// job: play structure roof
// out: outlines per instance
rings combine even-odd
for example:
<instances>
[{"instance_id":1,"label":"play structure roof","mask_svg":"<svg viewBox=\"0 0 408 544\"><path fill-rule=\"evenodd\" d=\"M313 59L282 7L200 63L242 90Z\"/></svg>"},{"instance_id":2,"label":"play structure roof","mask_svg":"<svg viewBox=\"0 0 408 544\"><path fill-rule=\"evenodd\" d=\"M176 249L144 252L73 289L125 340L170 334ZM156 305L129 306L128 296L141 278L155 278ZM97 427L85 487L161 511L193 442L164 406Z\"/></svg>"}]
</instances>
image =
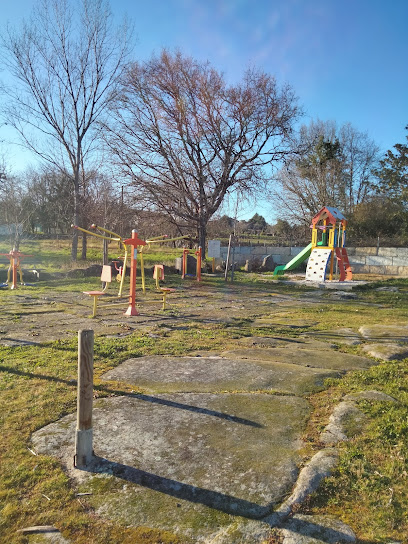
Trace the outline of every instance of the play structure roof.
<instances>
[{"instance_id":1,"label":"play structure roof","mask_svg":"<svg viewBox=\"0 0 408 544\"><path fill-rule=\"evenodd\" d=\"M344 222L346 219L343 214L336 208L327 206L322 208L312 219L312 224L315 225L322 220L328 219L331 224L335 225L337 221Z\"/></svg>"}]
</instances>

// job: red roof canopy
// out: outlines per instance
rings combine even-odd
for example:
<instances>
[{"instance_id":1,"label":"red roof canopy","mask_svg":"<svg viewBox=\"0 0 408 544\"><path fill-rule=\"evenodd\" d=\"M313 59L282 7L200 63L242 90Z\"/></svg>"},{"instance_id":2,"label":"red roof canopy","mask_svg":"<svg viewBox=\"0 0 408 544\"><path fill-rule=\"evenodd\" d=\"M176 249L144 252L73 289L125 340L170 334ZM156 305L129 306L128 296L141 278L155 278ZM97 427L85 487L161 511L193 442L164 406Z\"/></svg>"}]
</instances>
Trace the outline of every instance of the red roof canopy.
<instances>
[{"instance_id":1,"label":"red roof canopy","mask_svg":"<svg viewBox=\"0 0 408 544\"><path fill-rule=\"evenodd\" d=\"M343 214L337 209L333 207L324 207L312 218L312 225L315 226L319 221L327 219L330 224L335 225L339 220L343 225L346 220Z\"/></svg>"}]
</instances>

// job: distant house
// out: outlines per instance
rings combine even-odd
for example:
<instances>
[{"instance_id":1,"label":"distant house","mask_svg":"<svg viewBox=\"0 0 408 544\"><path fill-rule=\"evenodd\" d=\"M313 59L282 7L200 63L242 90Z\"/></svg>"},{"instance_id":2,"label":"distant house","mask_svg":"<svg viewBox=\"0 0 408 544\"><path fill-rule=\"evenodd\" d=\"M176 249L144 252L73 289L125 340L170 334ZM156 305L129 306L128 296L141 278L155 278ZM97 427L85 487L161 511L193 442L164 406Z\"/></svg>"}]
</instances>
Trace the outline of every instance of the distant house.
<instances>
[{"instance_id":1,"label":"distant house","mask_svg":"<svg viewBox=\"0 0 408 544\"><path fill-rule=\"evenodd\" d=\"M15 224L11 225L0 225L0 236L2 236L15 235L17 231L18 234L22 234L23 230L23 225L21 224Z\"/></svg>"}]
</instances>

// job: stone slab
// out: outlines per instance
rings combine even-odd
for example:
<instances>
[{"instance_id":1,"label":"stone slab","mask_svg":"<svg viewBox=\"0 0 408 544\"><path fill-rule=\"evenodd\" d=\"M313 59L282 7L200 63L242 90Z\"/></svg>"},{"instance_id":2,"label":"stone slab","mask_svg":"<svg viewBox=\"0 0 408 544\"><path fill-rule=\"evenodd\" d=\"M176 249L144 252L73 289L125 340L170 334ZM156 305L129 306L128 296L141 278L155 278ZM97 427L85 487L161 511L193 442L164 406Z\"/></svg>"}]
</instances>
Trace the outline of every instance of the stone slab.
<instances>
[{"instance_id":1,"label":"stone slab","mask_svg":"<svg viewBox=\"0 0 408 544\"><path fill-rule=\"evenodd\" d=\"M72 542L66 539L61 533L57 532L55 533L31 534L26 536L28 544L69 544Z\"/></svg>"},{"instance_id":2,"label":"stone slab","mask_svg":"<svg viewBox=\"0 0 408 544\"><path fill-rule=\"evenodd\" d=\"M357 433L361 432L365 421L365 416L355 405L351 400L340 402L334 409L329 419L329 423L321 434L320 437L320 442L326 445L335 445L339 442L348 440Z\"/></svg>"},{"instance_id":3,"label":"stone slab","mask_svg":"<svg viewBox=\"0 0 408 544\"><path fill-rule=\"evenodd\" d=\"M387 394L380 391L374 390L369 390L367 391L362 391L348 394L344 396L344 401L352 401L367 400L377 402L389 402L393 403L398 402L394 398Z\"/></svg>"},{"instance_id":4,"label":"stone slab","mask_svg":"<svg viewBox=\"0 0 408 544\"><path fill-rule=\"evenodd\" d=\"M313 349L326 351L327 350L331 350L335 345L310 338L300 338L278 337L280 336L272 337L251 336L239 339L239 344L251 347L264 348L290 346L295 347L298 349Z\"/></svg>"},{"instance_id":5,"label":"stone slab","mask_svg":"<svg viewBox=\"0 0 408 544\"><path fill-rule=\"evenodd\" d=\"M367 344L363 346L363 351L372 356L381 359L388 361L394 360L398 360L403 359L408 357L408 345L402 346L395 343L387 343L383 342L381 343Z\"/></svg>"},{"instance_id":6,"label":"stone slab","mask_svg":"<svg viewBox=\"0 0 408 544\"><path fill-rule=\"evenodd\" d=\"M267 390L297 395L301 395L320 390L326 378L339 376L339 373L330 369L302 367L298 364L285 364L282 353L286 353L287 348L282 349L281 357L282 362L276 357L261 356L264 350L260 348L256 350L238 350L216 357L176 357L148 356L128 360L102 376L104 380L122 381L149 391L172 392L184 392L197 391L206 392L229 391L252 391Z\"/></svg>"},{"instance_id":7,"label":"stone slab","mask_svg":"<svg viewBox=\"0 0 408 544\"><path fill-rule=\"evenodd\" d=\"M300 439L310 413L309 404L302 398L261 394L174 394L153 396L133 395L101 399L95 402L93 417L95 461L87 470L74 469L72 465L76 416L72 414L35 432L32 437L32 447L38 454L55 456L64 464L68 473L84 491L93 492L87 499L99 515L133 526L150 526L178 533L184 543L206 542L206 537L224 525L228 526L240 516L255 520L268 515L274 505L290 492L297 477L298 450L303 445Z\"/></svg>"},{"instance_id":8,"label":"stone slab","mask_svg":"<svg viewBox=\"0 0 408 544\"><path fill-rule=\"evenodd\" d=\"M350 328L340 328L333 331L318 331L310 332L308 335L314 338L328 342L331 342L335 344L358 345L362 343L361 336Z\"/></svg>"},{"instance_id":9,"label":"stone slab","mask_svg":"<svg viewBox=\"0 0 408 544\"><path fill-rule=\"evenodd\" d=\"M356 542L356 536L349 526L334 518L326 516L308 516L300 514L295 514L291 520L286 523L282 531L283 539L283 544L343 544Z\"/></svg>"},{"instance_id":10,"label":"stone slab","mask_svg":"<svg viewBox=\"0 0 408 544\"><path fill-rule=\"evenodd\" d=\"M399 325L387 325L379 324L368 326L364 326L360 327L359 332L365 339L370 340L376 342L401 342L408 343L408 323L402 323Z\"/></svg>"},{"instance_id":11,"label":"stone slab","mask_svg":"<svg viewBox=\"0 0 408 544\"><path fill-rule=\"evenodd\" d=\"M372 359L349 354L334 350L320 351L305 348L299 349L295 346L287 346L283 348L278 347L268 349L258 348L249 354L247 350L233 350L221 353L224 357L233 358L249 358L258 364L260 361L267 362L277 362L317 369L328 369L340 371L345 371L371 368L375 363Z\"/></svg>"}]
</instances>

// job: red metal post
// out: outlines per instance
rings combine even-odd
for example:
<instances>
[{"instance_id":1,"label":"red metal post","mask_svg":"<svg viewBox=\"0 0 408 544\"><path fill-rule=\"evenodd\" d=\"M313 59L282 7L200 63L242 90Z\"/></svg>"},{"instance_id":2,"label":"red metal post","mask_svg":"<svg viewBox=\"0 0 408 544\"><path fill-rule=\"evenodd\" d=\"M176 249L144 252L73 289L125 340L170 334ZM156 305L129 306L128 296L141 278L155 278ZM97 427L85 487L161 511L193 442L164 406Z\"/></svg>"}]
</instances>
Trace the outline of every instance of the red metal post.
<instances>
[{"instance_id":1,"label":"red metal post","mask_svg":"<svg viewBox=\"0 0 408 544\"><path fill-rule=\"evenodd\" d=\"M203 248L199 247L197 253L196 251L197 260L196 277L198 282L202 281L201 280L201 274L202 256L202 249Z\"/></svg>"},{"instance_id":2,"label":"red metal post","mask_svg":"<svg viewBox=\"0 0 408 544\"><path fill-rule=\"evenodd\" d=\"M136 301L136 284L137 262L137 248L140 244L141 246L146 245L146 242L138 238L136 230L132 230L132 238L124 240L124 244L132 246L131 270L130 275L130 287L129 306L124 315L130 316L134 316L139 315L135 305Z\"/></svg>"}]
</instances>

